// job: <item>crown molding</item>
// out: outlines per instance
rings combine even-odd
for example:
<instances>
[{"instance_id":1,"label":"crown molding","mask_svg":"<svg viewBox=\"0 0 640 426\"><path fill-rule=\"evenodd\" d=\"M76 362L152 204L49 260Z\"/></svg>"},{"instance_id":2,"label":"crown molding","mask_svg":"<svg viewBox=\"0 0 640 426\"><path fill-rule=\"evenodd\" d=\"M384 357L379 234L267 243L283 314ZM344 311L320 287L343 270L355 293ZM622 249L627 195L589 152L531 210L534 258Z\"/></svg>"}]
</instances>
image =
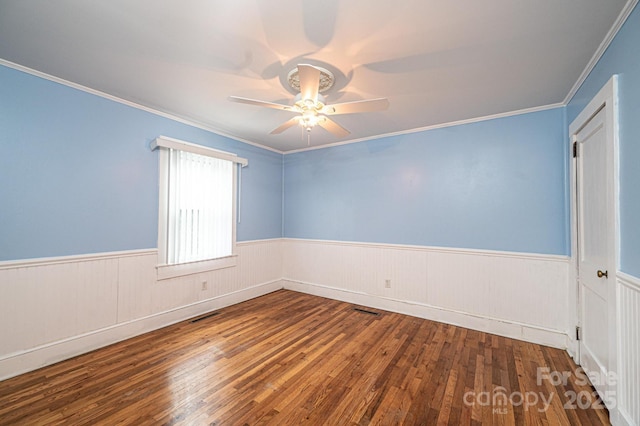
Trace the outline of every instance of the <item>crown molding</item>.
<instances>
[{"instance_id":1,"label":"crown molding","mask_svg":"<svg viewBox=\"0 0 640 426\"><path fill-rule=\"evenodd\" d=\"M514 111L507 112L461 120L438 124L401 131L383 134L333 143L309 147L286 151L283 154L285 155L314 150L350 144L360 142L415 133L432 130L486 121L496 119L543 111L566 106L566 104L560 103L523 109Z\"/></svg>"},{"instance_id":2,"label":"crown molding","mask_svg":"<svg viewBox=\"0 0 640 426\"><path fill-rule=\"evenodd\" d=\"M158 110L124 99L26 67L0 58L0 64L41 78L79 90L141 110L216 134L236 141L283 155L333 147L360 142L389 137L421 132L513 116L567 106L598 62L630 15L636 6L639 0L628 0L621 12L583 71L562 102L543 106L524 109L491 115L455 121L384 134L297 149L284 151L232 135L214 127L194 120Z\"/></svg>"},{"instance_id":3,"label":"crown molding","mask_svg":"<svg viewBox=\"0 0 640 426\"><path fill-rule=\"evenodd\" d=\"M283 155L283 151L238 137L206 124L194 120L158 110L94 89L55 76L18 64L0 58L0 65L10 68L56 83L100 97L140 110L197 128L243 143Z\"/></svg>"},{"instance_id":4,"label":"crown molding","mask_svg":"<svg viewBox=\"0 0 640 426\"><path fill-rule=\"evenodd\" d=\"M562 103L566 106L570 102L597 64L607 49L638 3L638 0L629 0L625 5L607 34L592 57L583 71L566 96Z\"/></svg>"}]
</instances>

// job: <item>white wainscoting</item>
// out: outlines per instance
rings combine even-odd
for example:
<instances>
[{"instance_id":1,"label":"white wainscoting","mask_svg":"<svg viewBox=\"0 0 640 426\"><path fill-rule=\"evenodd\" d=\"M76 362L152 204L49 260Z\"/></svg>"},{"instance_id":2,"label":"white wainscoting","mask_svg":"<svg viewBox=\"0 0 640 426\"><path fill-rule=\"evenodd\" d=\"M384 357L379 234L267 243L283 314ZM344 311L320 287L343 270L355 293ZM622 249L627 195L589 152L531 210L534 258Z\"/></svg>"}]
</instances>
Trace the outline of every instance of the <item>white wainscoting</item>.
<instances>
[{"instance_id":1,"label":"white wainscoting","mask_svg":"<svg viewBox=\"0 0 640 426\"><path fill-rule=\"evenodd\" d=\"M566 349L567 337L574 324L568 313L568 277L569 261L567 257L442 248L288 239L276 239L238 243L238 266L166 280L156 280L157 250L149 250L0 263L0 380L207 312L283 288L304 292L435 320ZM385 288L385 280L390 280L391 288ZM202 290L202 282L207 281L207 290Z\"/></svg>"},{"instance_id":2,"label":"white wainscoting","mask_svg":"<svg viewBox=\"0 0 640 426\"><path fill-rule=\"evenodd\" d=\"M623 273L617 273L618 297L618 330L619 334L618 363L617 407L621 422L630 425L640 425L640 279Z\"/></svg>"},{"instance_id":3,"label":"white wainscoting","mask_svg":"<svg viewBox=\"0 0 640 426\"><path fill-rule=\"evenodd\" d=\"M259 296L282 288L282 239L274 239L237 243L238 263L235 267L158 281L156 277L157 250L145 250L0 263L0 380L31 370L204 313ZM203 290L201 285L205 280L207 289Z\"/></svg>"},{"instance_id":4,"label":"white wainscoting","mask_svg":"<svg viewBox=\"0 0 640 426\"><path fill-rule=\"evenodd\" d=\"M392 245L292 239L285 239L283 245L283 277L285 288L444 322L514 338L566 349L569 330L574 326L567 313L568 296L569 257L558 256ZM390 280L390 288L385 287L386 280Z\"/></svg>"}]
</instances>

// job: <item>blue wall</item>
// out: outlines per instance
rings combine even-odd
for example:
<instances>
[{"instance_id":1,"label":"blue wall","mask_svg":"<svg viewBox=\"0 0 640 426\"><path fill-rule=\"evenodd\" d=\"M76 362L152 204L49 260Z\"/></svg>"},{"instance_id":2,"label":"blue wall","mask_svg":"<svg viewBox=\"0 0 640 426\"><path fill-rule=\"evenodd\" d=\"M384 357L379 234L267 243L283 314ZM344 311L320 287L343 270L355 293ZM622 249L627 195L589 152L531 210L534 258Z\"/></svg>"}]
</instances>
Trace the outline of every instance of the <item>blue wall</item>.
<instances>
[{"instance_id":1,"label":"blue wall","mask_svg":"<svg viewBox=\"0 0 640 426\"><path fill-rule=\"evenodd\" d=\"M567 107L568 122L573 121L581 111L613 74L619 74L619 82L620 134L619 139L620 153L620 228L621 240L620 255L621 271L640 278L640 74L640 8L636 7L607 50Z\"/></svg>"},{"instance_id":2,"label":"blue wall","mask_svg":"<svg viewBox=\"0 0 640 426\"><path fill-rule=\"evenodd\" d=\"M640 151L640 55L633 55L640 40L640 9L636 9L568 107L300 153L284 155L284 212L282 185L283 156L112 101L0 66L0 240L0 260L5 260L157 247L157 153L148 151L149 141L161 134L239 153L251 161L243 176L242 211L238 234L239 241L282 237L409 244L569 255L567 155L567 126L613 73L620 74L621 112L621 270L640 277L640 169L637 165Z\"/></svg>"},{"instance_id":3,"label":"blue wall","mask_svg":"<svg viewBox=\"0 0 640 426\"><path fill-rule=\"evenodd\" d=\"M285 155L285 198L284 220L286 237L484 249L564 255L569 254L567 160L566 120L564 107L550 110L440 129Z\"/></svg>"},{"instance_id":4,"label":"blue wall","mask_svg":"<svg viewBox=\"0 0 640 426\"><path fill-rule=\"evenodd\" d=\"M149 150L149 142L159 135L163 135L229 151L249 159L249 166L243 170L241 222L236 230L239 241L282 237L282 155L233 140L116 102L5 67L0 67L0 260L9 260L150 248L157 248L158 192L158 153Z\"/></svg>"}]
</instances>

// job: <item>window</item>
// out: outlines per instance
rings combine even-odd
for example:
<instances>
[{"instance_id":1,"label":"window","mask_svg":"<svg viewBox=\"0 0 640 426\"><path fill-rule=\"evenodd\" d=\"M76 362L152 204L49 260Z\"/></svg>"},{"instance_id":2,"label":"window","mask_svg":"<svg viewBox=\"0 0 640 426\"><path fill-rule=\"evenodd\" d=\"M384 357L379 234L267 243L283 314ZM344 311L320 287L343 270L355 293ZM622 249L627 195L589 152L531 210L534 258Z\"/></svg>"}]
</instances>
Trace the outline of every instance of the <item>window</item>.
<instances>
[{"instance_id":1,"label":"window","mask_svg":"<svg viewBox=\"0 0 640 426\"><path fill-rule=\"evenodd\" d=\"M152 149L160 148L160 186L159 231L159 254L158 279L167 278L235 265L234 251L235 247L236 181L236 163L246 165L248 161L232 154L160 136L152 144Z\"/></svg>"},{"instance_id":2,"label":"window","mask_svg":"<svg viewBox=\"0 0 640 426\"><path fill-rule=\"evenodd\" d=\"M176 264L228 256L232 255L233 201L233 162L169 148L169 167L167 215L167 264Z\"/></svg>"}]
</instances>

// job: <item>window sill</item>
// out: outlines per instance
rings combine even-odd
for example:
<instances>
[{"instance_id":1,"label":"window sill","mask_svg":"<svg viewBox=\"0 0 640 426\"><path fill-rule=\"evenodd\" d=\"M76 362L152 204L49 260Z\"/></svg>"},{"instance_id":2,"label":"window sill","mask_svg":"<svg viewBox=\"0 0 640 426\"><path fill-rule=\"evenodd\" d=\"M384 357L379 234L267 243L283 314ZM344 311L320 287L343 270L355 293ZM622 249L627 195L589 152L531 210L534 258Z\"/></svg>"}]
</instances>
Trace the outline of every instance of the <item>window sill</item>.
<instances>
[{"instance_id":1,"label":"window sill","mask_svg":"<svg viewBox=\"0 0 640 426\"><path fill-rule=\"evenodd\" d=\"M230 256L214 259L192 262L179 264L159 265L156 267L157 271L157 280L163 280L188 275L205 272L236 266L237 262L237 255L232 255Z\"/></svg>"}]
</instances>

